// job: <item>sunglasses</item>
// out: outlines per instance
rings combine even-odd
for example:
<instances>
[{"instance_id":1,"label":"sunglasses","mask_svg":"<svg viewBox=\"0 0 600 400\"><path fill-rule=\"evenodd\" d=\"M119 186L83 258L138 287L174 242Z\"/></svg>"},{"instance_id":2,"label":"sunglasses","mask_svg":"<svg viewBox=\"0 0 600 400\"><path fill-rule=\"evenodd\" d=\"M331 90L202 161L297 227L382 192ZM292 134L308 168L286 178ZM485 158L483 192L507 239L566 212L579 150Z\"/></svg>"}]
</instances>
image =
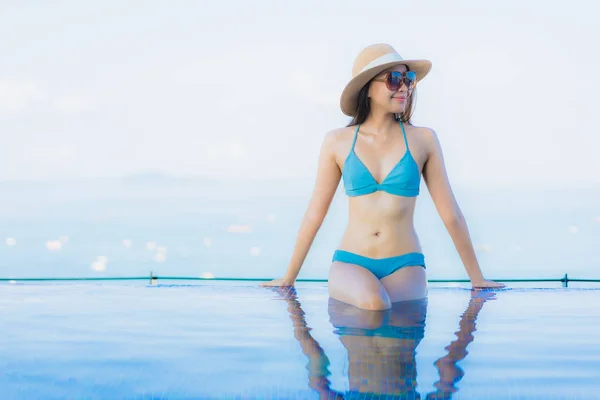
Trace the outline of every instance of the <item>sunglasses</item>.
<instances>
[{"instance_id":1,"label":"sunglasses","mask_svg":"<svg viewBox=\"0 0 600 400\"><path fill-rule=\"evenodd\" d=\"M407 71L403 73L398 71L391 71L386 74L384 78L376 79L372 79L375 81L385 82L387 88L391 91L396 91L400 89L403 82L406 86L408 90L413 90L416 84L417 77L415 71Z\"/></svg>"}]
</instances>

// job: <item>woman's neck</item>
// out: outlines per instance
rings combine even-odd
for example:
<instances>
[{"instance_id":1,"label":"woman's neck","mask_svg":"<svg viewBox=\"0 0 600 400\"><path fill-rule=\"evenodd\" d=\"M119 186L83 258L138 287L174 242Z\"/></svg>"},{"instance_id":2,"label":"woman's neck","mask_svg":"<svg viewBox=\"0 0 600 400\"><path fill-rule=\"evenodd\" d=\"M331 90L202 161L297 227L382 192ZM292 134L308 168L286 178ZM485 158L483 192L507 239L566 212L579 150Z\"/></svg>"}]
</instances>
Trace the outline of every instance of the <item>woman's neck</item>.
<instances>
[{"instance_id":1,"label":"woman's neck","mask_svg":"<svg viewBox=\"0 0 600 400\"><path fill-rule=\"evenodd\" d=\"M376 136L380 135L384 136L388 134L393 131L398 123L394 113L384 112L377 112L372 110L368 117L361 126L361 131L363 127L365 131Z\"/></svg>"}]
</instances>

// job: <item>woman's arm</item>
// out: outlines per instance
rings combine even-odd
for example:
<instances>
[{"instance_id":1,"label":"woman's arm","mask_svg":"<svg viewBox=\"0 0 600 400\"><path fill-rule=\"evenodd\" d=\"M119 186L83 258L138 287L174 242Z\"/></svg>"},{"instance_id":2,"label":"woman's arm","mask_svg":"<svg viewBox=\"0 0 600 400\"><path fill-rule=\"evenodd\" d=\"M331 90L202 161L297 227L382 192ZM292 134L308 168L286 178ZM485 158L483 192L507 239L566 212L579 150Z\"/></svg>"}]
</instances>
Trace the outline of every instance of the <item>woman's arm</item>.
<instances>
[{"instance_id":1,"label":"woman's arm","mask_svg":"<svg viewBox=\"0 0 600 400\"><path fill-rule=\"evenodd\" d=\"M457 203L449 182L440 143L435 131L427 128L423 128L428 148L428 156L423 171L423 176L432 199L441 218L452 239L470 279L473 287L504 287L504 284L489 281L485 279L478 263L465 219Z\"/></svg>"},{"instance_id":2,"label":"woman's arm","mask_svg":"<svg viewBox=\"0 0 600 400\"><path fill-rule=\"evenodd\" d=\"M298 275L304 261L309 251L314 239L324 220L341 178L341 171L336 161L334 149L336 145L339 129L326 134L321 146L318 163L316 180L312 195L298 232L296 241L291 258L286 272L283 278L260 284L263 286L280 286L293 285Z\"/></svg>"}]
</instances>

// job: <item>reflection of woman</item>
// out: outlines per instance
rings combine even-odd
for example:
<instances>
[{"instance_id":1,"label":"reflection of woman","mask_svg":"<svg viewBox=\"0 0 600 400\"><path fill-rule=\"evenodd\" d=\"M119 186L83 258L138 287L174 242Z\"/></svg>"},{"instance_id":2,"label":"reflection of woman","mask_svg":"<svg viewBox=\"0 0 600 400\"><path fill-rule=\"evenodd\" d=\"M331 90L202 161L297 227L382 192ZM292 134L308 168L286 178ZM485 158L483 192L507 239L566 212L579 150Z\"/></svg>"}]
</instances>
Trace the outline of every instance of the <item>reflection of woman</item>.
<instances>
[{"instance_id":1,"label":"reflection of woman","mask_svg":"<svg viewBox=\"0 0 600 400\"><path fill-rule=\"evenodd\" d=\"M329 301L330 322L335 326L335 332L348 352L348 374L351 393L372 393L401 394L407 398L417 398L416 385L417 372L415 362L416 349L424 334L428 298L416 300L392 303L392 308L384 311L374 311L362 310L333 299Z\"/></svg>"},{"instance_id":2,"label":"reflection of woman","mask_svg":"<svg viewBox=\"0 0 600 400\"><path fill-rule=\"evenodd\" d=\"M349 199L349 221L338 248L333 255L328 282L330 297L364 309L379 310L390 308L393 302L423 298L428 294L424 255L413 225L413 217L422 174L436 208L453 240L473 287L501 287L505 285L485 279L475 255L465 220L455 199L447 176L439 140L433 129L411 125L411 117L415 103L416 84L430 72L431 62L426 60L405 60L388 44L375 44L364 49L354 61L353 77L345 87L340 100L342 112L353 118L348 126L334 130L326 134L321 147L316 182L310 202L299 231L291 259L283 278L261 284L265 286L292 286L327 212L341 179Z\"/></svg>"},{"instance_id":3,"label":"reflection of woman","mask_svg":"<svg viewBox=\"0 0 600 400\"><path fill-rule=\"evenodd\" d=\"M341 393L331 388L329 378L329 361L323 349L311 335L301 305L298 300L294 289L287 291L280 288L279 292L288 304L288 310L294 326L294 336L300 343L303 353L308 357L309 387L317 391L322 399L379 398L372 396L382 395L385 399L421 399L417 391L416 348L423 338L427 308L427 299L393 303L392 308L384 311L371 311L359 309L333 299L329 300L329 310L330 320L335 328L334 332L338 335L348 354L349 392ZM455 384L462 379L464 372L455 364L467 356L466 348L473 338L477 316L485 301L494 298L491 292L473 291L468 307L462 315L456 335L457 339L445 348L449 352L434 363L438 370L440 378L434 385L437 391L427 394L426 399L449 399L456 390Z\"/></svg>"}]
</instances>

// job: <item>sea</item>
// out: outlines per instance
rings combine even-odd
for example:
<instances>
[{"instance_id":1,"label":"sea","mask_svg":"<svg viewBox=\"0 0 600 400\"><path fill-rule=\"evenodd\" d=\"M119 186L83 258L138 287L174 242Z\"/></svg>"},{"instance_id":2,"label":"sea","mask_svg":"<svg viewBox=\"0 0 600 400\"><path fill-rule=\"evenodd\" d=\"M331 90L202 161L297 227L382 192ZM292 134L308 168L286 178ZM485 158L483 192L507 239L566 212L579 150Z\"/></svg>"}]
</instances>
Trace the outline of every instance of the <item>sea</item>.
<instances>
[{"instance_id":1,"label":"sea","mask_svg":"<svg viewBox=\"0 0 600 400\"><path fill-rule=\"evenodd\" d=\"M164 174L140 174L116 178L63 179L39 181L0 181L0 278L103 277L164 276L220 278L279 278L286 270L300 224L310 198L313 182L306 180L213 180L203 177L177 177ZM600 279L600 185L559 186L539 185L463 185L454 185L454 193L465 217L481 268L488 279L558 279L567 274L569 278ZM415 227L425 254L429 279L468 279L454 245L439 216L426 188L423 184L415 215ZM348 219L348 200L340 186L299 275L298 279L326 279L332 254L340 240Z\"/></svg>"}]
</instances>

